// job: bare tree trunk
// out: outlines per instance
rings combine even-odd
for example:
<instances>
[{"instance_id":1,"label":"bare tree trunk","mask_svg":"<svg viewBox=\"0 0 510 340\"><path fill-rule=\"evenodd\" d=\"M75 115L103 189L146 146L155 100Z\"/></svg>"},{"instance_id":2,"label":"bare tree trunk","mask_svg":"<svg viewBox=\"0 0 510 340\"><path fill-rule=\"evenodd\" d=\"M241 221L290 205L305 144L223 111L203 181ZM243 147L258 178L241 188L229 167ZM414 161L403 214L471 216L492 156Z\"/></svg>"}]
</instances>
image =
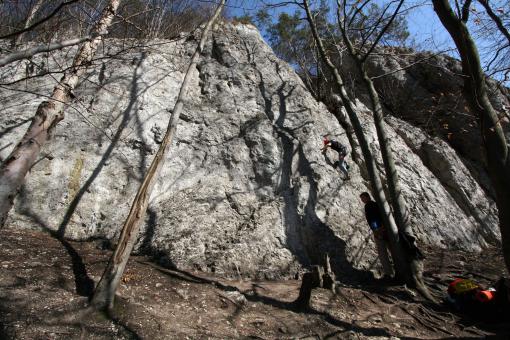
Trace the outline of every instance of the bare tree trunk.
<instances>
[{"instance_id":1,"label":"bare tree trunk","mask_svg":"<svg viewBox=\"0 0 510 340\"><path fill-rule=\"evenodd\" d=\"M191 72L196 66L197 62L206 42L208 33L224 7L225 0L222 0L215 12L205 27L199 44L192 58L181 87L178 98L171 115L165 135L156 155L153 160L133 201L130 212L125 222L116 248L94 293L91 304L93 308L99 309L112 308L116 291L123 274L131 252L137 237L140 226L144 218L152 189L164 163L164 158L171 144L174 137L179 117L183 107L184 100L187 94L187 90L191 77Z\"/></svg>"},{"instance_id":2,"label":"bare tree trunk","mask_svg":"<svg viewBox=\"0 0 510 340\"><path fill-rule=\"evenodd\" d=\"M0 227L4 226L8 214L13 204L14 199L28 172L33 165L41 149L48 139L55 127L64 117L64 111L65 105L73 95L72 92L77 84L80 76L85 72L96 51L104 33L110 25L117 10L120 0L110 0L103 10L99 19L91 31L91 35L96 37L81 46L74 59L72 67L65 73L60 81L55 87L49 100L41 103L38 108L26 133L0 167Z\"/></svg>"},{"instance_id":3,"label":"bare tree trunk","mask_svg":"<svg viewBox=\"0 0 510 340\"><path fill-rule=\"evenodd\" d=\"M388 135L384 123L384 117L378 94L371 79L368 75L365 68L365 64L360 57L355 51L353 46L344 29L340 27L344 41L348 48L349 53L354 60L357 67L367 88L372 105L373 116L382 157L387 181L388 189L397 227L401 233L400 238L404 233L406 240L400 239L400 242L408 242L406 256L406 258L410 266L412 285L414 287L427 298L434 301L423 280L423 266L421 254L418 249L415 243L415 237L409 221L409 215L406 203L403 197L397 170L395 164L393 154L390 148Z\"/></svg>"},{"instance_id":4,"label":"bare tree trunk","mask_svg":"<svg viewBox=\"0 0 510 340\"><path fill-rule=\"evenodd\" d=\"M366 61L369 57L368 53L363 59L356 51L350 39L347 34L346 27L343 26L340 17L340 13L338 13L338 25L349 54L353 59L367 89L372 105L372 110L377 134L385 170L391 202L394 209L395 219L398 229L411 235L413 234L409 222L408 210L401 191L398 173L396 169L393 154L390 149L388 136L384 124L384 116L382 107L379 98L379 96L371 79L368 75L366 69ZM400 6L395 11L391 19L380 32L384 33L391 24L397 14ZM342 5L339 0L337 0L338 10L339 12ZM403 0L398 4L402 6Z\"/></svg>"},{"instance_id":5,"label":"bare tree trunk","mask_svg":"<svg viewBox=\"0 0 510 340\"><path fill-rule=\"evenodd\" d=\"M496 194L496 202L498 209L500 232L501 230L503 253L507 269L510 273L510 170L509 148L500 120L502 119L494 109L488 98L485 76L481 67L478 51L466 25L468 19L470 0L466 1L460 18L454 13L447 0L432 0L436 14L453 39L460 54L464 78L464 91L470 107L478 116L481 122L481 132L486 153L489 175Z\"/></svg>"},{"instance_id":6,"label":"bare tree trunk","mask_svg":"<svg viewBox=\"0 0 510 340\"><path fill-rule=\"evenodd\" d=\"M376 164L366 138L360 121L355 111L354 105L348 96L343 80L338 70L333 64L327 55L311 14L307 0L303 0L303 4L307 15L307 19L309 23L321 57L324 63L327 65L334 77L335 83L350 120L363 154L368 172L374 195L383 213L383 221L387 229L391 247L390 246L397 277L406 282L412 282L412 277L411 272L398 238L398 231L389 206L385 196L382 184L377 171Z\"/></svg>"},{"instance_id":7,"label":"bare tree trunk","mask_svg":"<svg viewBox=\"0 0 510 340\"><path fill-rule=\"evenodd\" d=\"M43 3L44 0L37 0L34 4L30 9L24 24L23 30L25 30L31 25L34 18L37 12ZM25 34L25 32L20 33L20 34L13 37L12 44L13 47L21 43L23 43L23 39Z\"/></svg>"},{"instance_id":8,"label":"bare tree trunk","mask_svg":"<svg viewBox=\"0 0 510 340\"><path fill-rule=\"evenodd\" d=\"M340 12L342 5L339 0L337 0L338 12L338 24L344 42L350 55L353 59L367 89L372 105L372 109L374 120L384 166L391 203L398 230L405 235L406 239L400 241L409 243L405 249L407 249L407 260L409 261L412 273L413 286L417 288L423 295L432 300L433 300L423 280L423 266L421 254L415 243L415 237L409 221L409 214L407 206L403 196L393 154L390 148L388 135L384 123L384 116L379 97L372 80L368 75L366 69L366 61L369 56L368 52L363 58L355 49L347 33L347 29L341 19ZM400 0L399 4L393 14L391 18L379 32L379 38L389 28L404 1Z\"/></svg>"}]
</instances>

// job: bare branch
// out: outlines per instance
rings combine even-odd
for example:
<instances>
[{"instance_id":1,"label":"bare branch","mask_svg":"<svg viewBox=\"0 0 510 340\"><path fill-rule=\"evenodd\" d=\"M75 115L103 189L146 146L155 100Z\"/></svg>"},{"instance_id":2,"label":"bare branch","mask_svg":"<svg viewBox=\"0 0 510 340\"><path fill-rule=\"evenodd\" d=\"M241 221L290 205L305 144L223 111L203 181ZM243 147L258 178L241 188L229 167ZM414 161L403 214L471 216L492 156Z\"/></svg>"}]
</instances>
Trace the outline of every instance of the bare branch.
<instances>
[{"instance_id":1,"label":"bare branch","mask_svg":"<svg viewBox=\"0 0 510 340\"><path fill-rule=\"evenodd\" d=\"M377 37L370 48L362 59L362 62L365 61L370 54L376 46L382 37L390 27L398 13L405 0L400 0L398 5L390 19L386 25L382 28Z\"/></svg>"},{"instance_id":2,"label":"bare branch","mask_svg":"<svg viewBox=\"0 0 510 340\"><path fill-rule=\"evenodd\" d=\"M368 42L373 33L374 33L381 24L381 23L385 21L385 15L388 10L392 4L393 3L398 1L394 0L387 4L387 5L383 10L383 11L376 22L374 23L364 38L361 44L360 49L364 46L366 42Z\"/></svg>"},{"instance_id":3,"label":"bare branch","mask_svg":"<svg viewBox=\"0 0 510 340\"><path fill-rule=\"evenodd\" d=\"M77 2L81 0L70 0L70 1L62 3L51 13L49 15L35 23L21 30L14 32L8 34L3 36L0 36L0 39L7 39L26 32L31 30L42 24L50 19L57 14L60 10L66 6Z\"/></svg>"},{"instance_id":4,"label":"bare branch","mask_svg":"<svg viewBox=\"0 0 510 340\"><path fill-rule=\"evenodd\" d=\"M454 1L457 11L457 17L460 18L461 18L462 12L460 7L459 0L455 0L455 3Z\"/></svg>"},{"instance_id":5,"label":"bare branch","mask_svg":"<svg viewBox=\"0 0 510 340\"><path fill-rule=\"evenodd\" d=\"M25 20L24 26L23 28L25 29L30 26L37 12L41 6L43 2L43 0L37 0L30 9L30 10ZM15 37L14 37L12 45L14 46L18 43L23 41L22 38L23 40L24 33L22 33Z\"/></svg>"},{"instance_id":6,"label":"bare branch","mask_svg":"<svg viewBox=\"0 0 510 340\"><path fill-rule=\"evenodd\" d=\"M478 0L478 1L485 9L490 18L494 21L500 31L507 39L510 45L510 34L508 30L504 25L500 17L493 11L488 2L488 0Z\"/></svg>"},{"instance_id":7,"label":"bare branch","mask_svg":"<svg viewBox=\"0 0 510 340\"><path fill-rule=\"evenodd\" d=\"M462 8L461 19L463 22L467 22L469 17L469 11L472 0L466 0Z\"/></svg>"},{"instance_id":8,"label":"bare branch","mask_svg":"<svg viewBox=\"0 0 510 340\"><path fill-rule=\"evenodd\" d=\"M351 20L349 21L348 26L352 25L353 22L355 18L362 10L371 0L365 0L365 1L360 7L356 8L356 6L353 7L357 9L355 11L352 15L352 17L350 13L349 12L348 16L351 16ZM345 4L346 6L346 3Z\"/></svg>"},{"instance_id":9,"label":"bare branch","mask_svg":"<svg viewBox=\"0 0 510 340\"><path fill-rule=\"evenodd\" d=\"M493 57L487 64L486 69L489 70L493 65L493 64L498 58L501 52L506 49L510 47L510 45L509 44L505 44L497 49L496 52ZM499 63L496 63L496 67L497 66Z\"/></svg>"},{"instance_id":10,"label":"bare branch","mask_svg":"<svg viewBox=\"0 0 510 340\"><path fill-rule=\"evenodd\" d=\"M0 67L4 66L15 61L30 58L37 54L42 53L48 52L79 44L90 40L95 37L90 36L86 36L81 38L67 40L59 42L42 45L37 46L32 48L26 49L19 52L12 53L0 59Z\"/></svg>"}]
</instances>

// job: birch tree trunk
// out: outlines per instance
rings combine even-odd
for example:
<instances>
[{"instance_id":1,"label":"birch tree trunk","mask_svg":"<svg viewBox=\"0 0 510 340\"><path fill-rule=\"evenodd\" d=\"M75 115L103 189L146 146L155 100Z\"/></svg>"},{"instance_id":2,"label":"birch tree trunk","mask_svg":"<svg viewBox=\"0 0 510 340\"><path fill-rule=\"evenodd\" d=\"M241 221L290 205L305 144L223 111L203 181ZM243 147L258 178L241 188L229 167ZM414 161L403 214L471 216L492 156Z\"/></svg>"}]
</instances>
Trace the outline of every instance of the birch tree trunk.
<instances>
[{"instance_id":1,"label":"birch tree trunk","mask_svg":"<svg viewBox=\"0 0 510 340\"><path fill-rule=\"evenodd\" d=\"M208 33L221 12L226 0L221 1L214 14L210 19L203 31L201 39L197 48L193 55L185 76L175 105L170 118L164 138L142 182L134 199L128 216L125 222L116 248L98 284L93 296L91 303L92 307L96 309L112 308L117 288L137 237L141 223L143 222L152 189L164 163L164 158L171 144L174 137L179 117L183 107L184 99L186 98L188 85L191 79L191 72L196 66L197 62L206 42Z\"/></svg>"},{"instance_id":2,"label":"birch tree trunk","mask_svg":"<svg viewBox=\"0 0 510 340\"><path fill-rule=\"evenodd\" d=\"M42 148L49 138L56 125L64 118L64 112L65 104L72 98L72 92L77 84L81 75L85 72L88 65L92 59L102 38L102 34L109 28L121 0L110 0L103 10L99 19L92 29L90 35L94 38L82 45L75 56L72 66L63 76L60 81L55 87L49 100L42 102L39 106L26 133L16 145L13 150L0 167L0 227L4 226L8 214L13 204L14 199L19 189L24 182L26 175L34 163Z\"/></svg>"},{"instance_id":3,"label":"birch tree trunk","mask_svg":"<svg viewBox=\"0 0 510 340\"><path fill-rule=\"evenodd\" d=\"M466 0L459 17L455 14L447 0L432 0L435 11L443 25L452 37L460 55L464 79L464 92L471 110L477 114L481 123L481 132L487 160L489 176L496 194L496 202L498 210L500 231L501 231L503 254L508 272L510 273L510 166L509 147L501 123L502 116L498 118L498 113L493 107L488 97L485 76L482 69L477 48L466 25L469 14L469 8L471 1Z\"/></svg>"}]
</instances>

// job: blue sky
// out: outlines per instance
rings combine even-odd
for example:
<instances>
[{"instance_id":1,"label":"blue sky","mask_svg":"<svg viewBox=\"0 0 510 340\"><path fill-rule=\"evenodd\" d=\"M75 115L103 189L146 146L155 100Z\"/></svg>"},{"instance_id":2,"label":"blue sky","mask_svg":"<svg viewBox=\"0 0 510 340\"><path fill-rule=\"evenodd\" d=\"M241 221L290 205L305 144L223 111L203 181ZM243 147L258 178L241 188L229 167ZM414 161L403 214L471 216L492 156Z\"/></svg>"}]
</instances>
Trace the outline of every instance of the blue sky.
<instances>
[{"instance_id":1,"label":"blue sky","mask_svg":"<svg viewBox=\"0 0 510 340\"><path fill-rule=\"evenodd\" d=\"M450 36L440 22L434 11L430 0L407 0L404 6L409 9L407 17L408 27L412 38L415 43L411 46L421 51L445 52L458 59L458 55L453 42ZM477 37L475 30L479 28L474 22L477 16L476 13L472 13L469 23L471 32L478 46L482 63L482 68L491 59L494 54L494 45L497 40L498 30L490 31L484 38ZM268 4L275 4L284 2L286 0L230 0L226 3L229 7L229 14L233 16L241 16L245 14L253 15ZM292 13L299 8L295 5L290 5L268 10L273 18L277 18L278 14L282 11ZM510 13L510 4L509 0L490 0L493 8L501 8L505 7L505 12ZM326 0L332 8L336 8L336 0ZM480 6L476 7L480 13L485 12ZM309 0L311 4L315 4L320 0ZM387 3L387 0L373 0L382 3ZM502 77L499 75L494 76L498 79ZM473 6L477 6L476 1Z\"/></svg>"},{"instance_id":2,"label":"blue sky","mask_svg":"<svg viewBox=\"0 0 510 340\"><path fill-rule=\"evenodd\" d=\"M430 2L414 9L407 18L409 31L419 44L423 44L422 48L432 50L442 50L453 47L453 41L440 22L432 8L432 5Z\"/></svg>"},{"instance_id":3,"label":"blue sky","mask_svg":"<svg viewBox=\"0 0 510 340\"><path fill-rule=\"evenodd\" d=\"M453 47L453 42L437 18L434 12L430 1L407 1L408 6L414 6L408 17L409 29L413 37L420 47L420 49L437 51L441 50L445 50ZM266 0L263 2L259 0L231 0L228 2L230 14L240 16L244 14L248 14L252 15L265 6L264 3L277 3L280 1L274 0ZM284 7L270 10L270 13L275 17L282 11L293 13L297 7L292 5L288 5ZM333 6L335 1L330 0ZM416 7L419 3L424 5ZM311 0L312 4L315 1Z\"/></svg>"}]
</instances>

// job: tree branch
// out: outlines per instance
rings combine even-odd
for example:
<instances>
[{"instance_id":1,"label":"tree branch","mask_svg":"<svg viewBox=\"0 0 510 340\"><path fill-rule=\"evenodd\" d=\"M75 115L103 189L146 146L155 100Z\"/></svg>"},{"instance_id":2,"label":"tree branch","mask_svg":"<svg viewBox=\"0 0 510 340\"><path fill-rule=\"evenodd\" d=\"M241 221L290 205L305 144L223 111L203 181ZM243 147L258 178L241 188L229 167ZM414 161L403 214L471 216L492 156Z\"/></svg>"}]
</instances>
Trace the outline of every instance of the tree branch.
<instances>
[{"instance_id":1,"label":"tree branch","mask_svg":"<svg viewBox=\"0 0 510 340\"><path fill-rule=\"evenodd\" d=\"M80 38L67 40L59 42L44 45L40 45L35 47L23 50L19 52L12 53L0 59L0 67L4 66L15 61L33 57L36 54L48 52L79 44L88 41L96 37L87 36Z\"/></svg>"},{"instance_id":2,"label":"tree branch","mask_svg":"<svg viewBox=\"0 0 510 340\"><path fill-rule=\"evenodd\" d=\"M398 13L405 0L400 0L398 5L393 14L388 22L381 30L370 48L362 59L362 63L363 62L365 61L376 46L382 37L390 27Z\"/></svg>"},{"instance_id":3,"label":"tree branch","mask_svg":"<svg viewBox=\"0 0 510 340\"><path fill-rule=\"evenodd\" d=\"M371 0L367 0L359 7L354 6L356 9L354 13L352 14L351 19L348 24L348 26L352 25L353 22L355 18L370 1ZM350 15L351 14L347 15L350 16ZM345 4L346 6L346 3Z\"/></svg>"},{"instance_id":4,"label":"tree branch","mask_svg":"<svg viewBox=\"0 0 510 340\"><path fill-rule=\"evenodd\" d=\"M377 20L368 31L361 44L360 45L360 50L364 47L365 43L367 43L372 35L376 31L380 24L386 20L385 15L388 10L393 3L399 1L397 0L393 0L387 4L383 10L383 11Z\"/></svg>"},{"instance_id":5,"label":"tree branch","mask_svg":"<svg viewBox=\"0 0 510 340\"><path fill-rule=\"evenodd\" d=\"M510 45L510 34L508 30L504 25L500 17L493 11L488 2L488 0L478 0L478 1L485 9L490 18L494 21L500 31L507 39Z\"/></svg>"},{"instance_id":6,"label":"tree branch","mask_svg":"<svg viewBox=\"0 0 510 340\"><path fill-rule=\"evenodd\" d=\"M472 0L466 0L462 8L461 19L462 21L466 23L468 21L469 15L469 10Z\"/></svg>"},{"instance_id":7,"label":"tree branch","mask_svg":"<svg viewBox=\"0 0 510 340\"><path fill-rule=\"evenodd\" d=\"M49 15L35 23L21 30L14 32L8 34L3 36L0 36L0 39L7 39L20 34L24 33L33 29L47 21L57 14L60 10L66 6L79 1L81 0L70 0L70 1L62 3L51 13Z\"/></svg>"}]
</instances>

